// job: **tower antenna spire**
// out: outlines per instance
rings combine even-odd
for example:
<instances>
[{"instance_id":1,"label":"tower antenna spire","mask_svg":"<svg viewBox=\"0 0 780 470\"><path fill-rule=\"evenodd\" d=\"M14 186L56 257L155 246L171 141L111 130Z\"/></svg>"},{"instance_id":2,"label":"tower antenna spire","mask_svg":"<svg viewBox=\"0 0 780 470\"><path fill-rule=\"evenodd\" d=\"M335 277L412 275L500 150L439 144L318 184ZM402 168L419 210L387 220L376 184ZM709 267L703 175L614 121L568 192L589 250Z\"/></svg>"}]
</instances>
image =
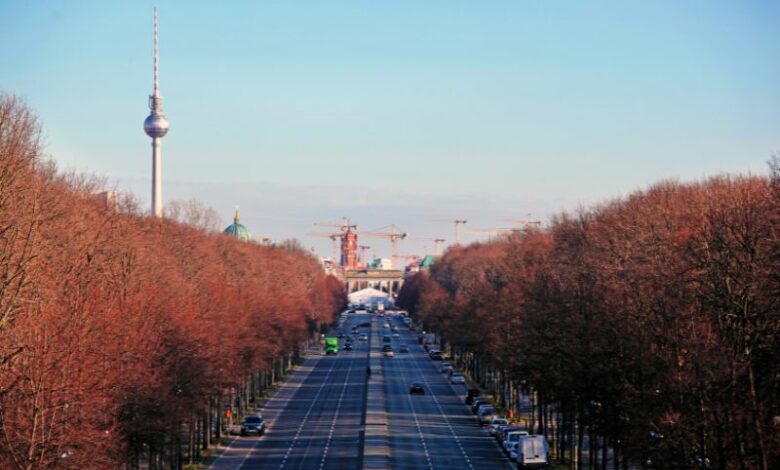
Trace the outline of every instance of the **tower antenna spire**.
<instances>
[{"instance_id":1,"label":"tower antenna spire","mask_svg":"<svg viewBox=\"0 0 780 470\"><path fill-rule=\"evenodd\" d=\"M154 95L159 97L159 76L158 71L159 67L158 44L159 41L158 36L158 11L156 5L154 8Z\"/></svg>"}]
</instances>

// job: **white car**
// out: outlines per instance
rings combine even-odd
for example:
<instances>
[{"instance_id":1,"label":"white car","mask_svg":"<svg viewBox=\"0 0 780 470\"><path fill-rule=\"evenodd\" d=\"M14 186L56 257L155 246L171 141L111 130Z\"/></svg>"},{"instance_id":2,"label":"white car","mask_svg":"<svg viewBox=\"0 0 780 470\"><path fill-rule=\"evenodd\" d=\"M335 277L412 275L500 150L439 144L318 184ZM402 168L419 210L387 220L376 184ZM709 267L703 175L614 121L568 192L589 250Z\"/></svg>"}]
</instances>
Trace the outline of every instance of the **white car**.
<instances>
[{"instance_id":1,"label":"white car","mask_svg":"<svg viewBox=\"0 0 780 470\"><path fill-rule=\"evenodd\" d=\"M489 426L489 433L490 435L495 437L496 435L498 426L506 425L510 424L506 418L502 417L495 417L491 422Z\"/></svg>"},{"instance_id":2,"label":"white car","mask_svg":"<svg viewBox=\"0 0 780 470\"><path fill-rule=\"evenodd\" d=\"M465 384L465 379L462 374L455 372L457 373L453 373L449 381L453 384Z\"/></svg>"},{"instance_id":3,"label":"white car","mask_svg":"<svg viewBox=\"0 0 780 470\"><path fill-rule=\"evenodd\" d=\"M391 350L389 350L384 352L384 356L388 358L394 358L394 352Z\"/></svg>"},{"instance_id":4,"label":"white car","mask_svg":"<svg viewBox=\"0 0 780 470\"><path fill-rule=\"evenodd\" d=\"M505 451L510 452L511 447L519 442L520 438L524 436L528 436L528 432L524 431L513 431L506 435L502 445Z\"/></svg>"}]
</instances>

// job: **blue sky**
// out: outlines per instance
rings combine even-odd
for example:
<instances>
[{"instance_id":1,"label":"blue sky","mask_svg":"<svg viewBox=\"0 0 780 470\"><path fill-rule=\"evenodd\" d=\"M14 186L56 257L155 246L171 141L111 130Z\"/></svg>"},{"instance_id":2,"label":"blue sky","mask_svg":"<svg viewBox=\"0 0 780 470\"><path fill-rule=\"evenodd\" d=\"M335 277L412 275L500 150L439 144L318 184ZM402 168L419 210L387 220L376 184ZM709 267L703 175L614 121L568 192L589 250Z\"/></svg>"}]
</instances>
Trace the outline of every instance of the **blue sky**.
<instances>
[{"instance_id":1,"label":"blue sky","mask_svg":"<svg viewBox=\"0 0 780 470\"><path fill-rule=\"evenodd\" d=\"M162 95L171 130L163 143L164 199L197 198L221 211L227 224L234 205L241 206L243 220L255 233L278 239L295 236L327 255L330 242L304 236L314 220L349 218L370 230L393 223L414 235L452 238L452 228L433 219L468 218L471 228L508 225L496 219L532 215L537 218L625 194L664 178L696 179L724 172L765 173L765 162L780 144L780 3L754 1L553 2L540 0L501 2L407 1L379 2L159 1ZM23 96L45 124L47 151L64 167L95 173L149 201L150 146L141 126L152 84L152 2L77 2L0 0L0 89ZM420 253L424 242L407 242L401 252ZM388 255L387 242L374 240L375 254Z\"/></svg>"}]
</instances>

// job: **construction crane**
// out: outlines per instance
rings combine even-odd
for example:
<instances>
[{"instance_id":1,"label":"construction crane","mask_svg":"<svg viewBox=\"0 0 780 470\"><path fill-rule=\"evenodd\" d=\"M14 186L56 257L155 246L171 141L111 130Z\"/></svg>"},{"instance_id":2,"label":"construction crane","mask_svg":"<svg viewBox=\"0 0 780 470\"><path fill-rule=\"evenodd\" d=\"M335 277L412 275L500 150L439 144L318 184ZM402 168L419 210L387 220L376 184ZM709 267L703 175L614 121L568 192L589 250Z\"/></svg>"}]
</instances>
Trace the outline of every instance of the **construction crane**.
<instances>
[{"instance_id":1,"label":"construction crane","mask_svg":"<svg viewBox=\"0 0 780 470\"><path fill-rule=\"evenodd\" d=\"M345 217L344 216L341 223L325 222L314 222L314 226L330 227L334 227L340 229L343 234L351 230L357 230L357 225L353 224L350 224L350 220Z\"/></svg>"},{"instance_id":2,"label":"construction crane","mask_svg":"<svg viewBox=\"0 0 780 470\"><path fill-rule=\"evenodd\" d=\"M505 219L498 219L498 221L503 222L510 222L516 224L522 224L524 229L528 229L531 226L541 226L542 222L539 220L535 220L531 219L531 215L528 213L528 218L522 219L513 219L509 218Z\"/></svg>"},{"instance_id":3,"label":"construction crane","mask_svg":"<svg viewBox=\"0 0 780 470\"><path fill-rule=\"evenodd\" d=\"M308 236L315 237L324 237L329 238L332 242L332 252L331 257L334 262L337 262L338 250L338 243L342 235L341 233L317 232L310 232L305 234Z\"/></svg>"},{"instance_id":4,"label":"construction crane","mask_svg":"<svg viewBox=\"0 0 780 470\"><path fill-rule=\"evenodd\" d=\"M357 225L349 223L351 222L344 216L341 223L325 222L315 222L314 225L319 226L339 228L341 233L335 234L341 238L341 250L340 265L346 269L354 269L358 267L357 252Z\"/></svg>"},{"instance_id":5,"label":"construction crane","mask_svg":"<svg viewBox=\"0 0 780 470\"><path fill-rule=\"evenodd\" d=\"M361 236L372 238L386 238L390 240L391 244L391 251L392 255L391 257L394 268L396 265L396 261L398 257L397 244L398 241L406 238L408 234L401 232L397 232L396 225L392 223L390 232L381 232L377 231L361 232Z\"/></svg>"},{"instance_id":6,"label":"construction crane","mask_svg":"<svg viewBox=\"0 0 780 470\"><path fill-rule=\"evenodd\" d=\"M453 223L455 227L455 244L458 245L460 244L461 225L466 224L468 220L457 219L452 220L435 220L438 222Z\"/></svg>"},{"instance_id":7,"label":"construction crane","mask_svg":"<svg viewBox=\"0 0 780 470\"><path fill-rule=\"evenodd\" d=\"M409 240L429 241L433 241L435 245L434 254L438 257L441 253L441 244L447 240L441 238L423 237L408 237Z\"/></svg>"},{"instance_id":8,"label":"construction crane","mask_svg":"<svg viewBox=\"0 0 780 470\"><path fill-rule=\"evenodd\" d=\"M364 265L366 267L368 267L368 263L366 260L366 250L370 250L372 246L360 245L358 247L360 250L360 263Z\"/></svg>"}]
</instances>

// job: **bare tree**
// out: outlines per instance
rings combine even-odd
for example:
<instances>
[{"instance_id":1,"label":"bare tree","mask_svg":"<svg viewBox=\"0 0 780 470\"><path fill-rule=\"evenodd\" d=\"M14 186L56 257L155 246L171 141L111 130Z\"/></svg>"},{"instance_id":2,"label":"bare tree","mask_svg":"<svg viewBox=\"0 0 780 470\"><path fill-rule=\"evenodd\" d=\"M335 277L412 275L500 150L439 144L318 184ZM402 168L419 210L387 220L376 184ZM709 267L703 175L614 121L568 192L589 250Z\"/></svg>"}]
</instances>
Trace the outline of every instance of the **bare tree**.
<instances>
[{"instance_id":1,"label":"bare tree","mask_svg":"<svg viewBox=\"0 0 780 470\"><path fill-rule=\"evenodd\" d=\"M195 199L187 200L174 200L168 203L165 209L165 217L169 219L195 227L208 232L220 231L222 225L222 221L216 210Z\"/></svg>"}]
</instances>

